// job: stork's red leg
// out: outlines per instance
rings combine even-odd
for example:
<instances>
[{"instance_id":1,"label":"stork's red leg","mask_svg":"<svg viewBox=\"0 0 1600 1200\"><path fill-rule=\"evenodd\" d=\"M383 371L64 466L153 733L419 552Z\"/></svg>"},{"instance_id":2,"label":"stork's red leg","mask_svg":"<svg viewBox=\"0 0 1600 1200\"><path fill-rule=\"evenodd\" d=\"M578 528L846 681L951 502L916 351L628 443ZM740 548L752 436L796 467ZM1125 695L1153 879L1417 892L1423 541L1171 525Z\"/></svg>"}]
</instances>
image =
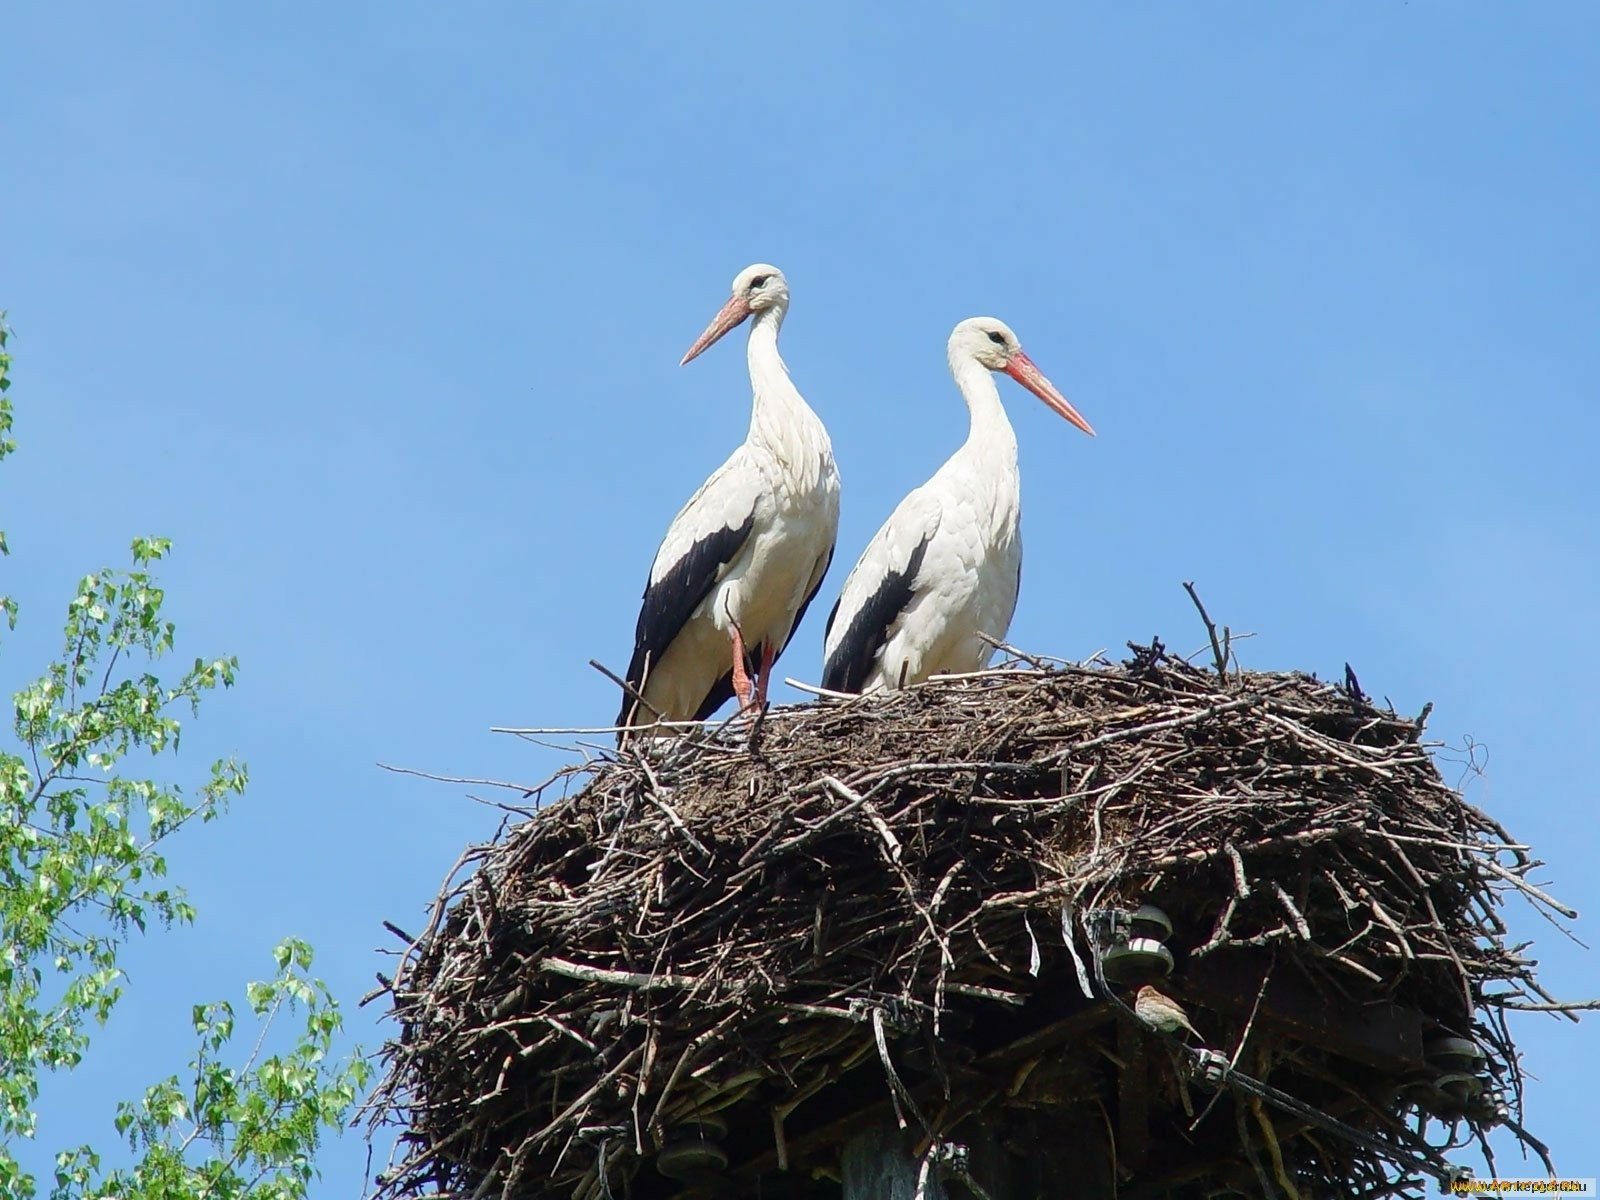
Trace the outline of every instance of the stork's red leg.
<instances>
[{"instance_id":1,"label":"stork's red leg","mask_svg":"<svg viewBox=\"0 0 1600 1200\"><path fill-rule=\"evenodd\" d=\"M754 691L748 672L746 662L746 651L741 632L737 623L732 623L730 635L732 646L732 684L740 704L741 712L752 705Z\"/></svg>"},{"instance_id":2,"label":"stork's red leg","mask_svg":"<svg viewBox=\"0 0 1600 1200\"><path fill-rule=\"evenodd\" d=\"M768 640L762 644L760 671L756 683L755 699L758 706L764 709L767 702L768 679L775 656L774 645Z\"/></svg>"}]
</instances>

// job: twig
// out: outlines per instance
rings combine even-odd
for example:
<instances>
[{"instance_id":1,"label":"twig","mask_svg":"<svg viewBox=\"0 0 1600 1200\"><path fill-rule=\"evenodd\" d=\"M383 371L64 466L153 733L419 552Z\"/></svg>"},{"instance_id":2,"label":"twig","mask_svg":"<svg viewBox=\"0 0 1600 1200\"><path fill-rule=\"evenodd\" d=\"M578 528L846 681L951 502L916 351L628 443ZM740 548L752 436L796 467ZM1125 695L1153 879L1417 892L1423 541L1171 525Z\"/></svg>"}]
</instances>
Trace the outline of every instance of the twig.
<instances>
[{"instance_id":1,"label":"twig","mask_svg":"<svg viewBox=\"0 0 1600 1200\"><path fill-rule=\"evenodd\" d=\"M590 659L587 664L600 673L620 688L626 696L648 711L658 721L664 720L664 714L648 702L639 690L626 680L616 674L595 659Z\"/></svg>"},{"instance_id":2,"label":"twig","mask_svg":"<svg viewBox=\"0 0 1600 1200\"><path fill-rule=\"evenodd\" d=\"M703 981L686 976L670 975L653 975L605 969L577 963L554 957L545 957L538 962L538 969L586 982L595 982L645 991L665 989L685 990L699 987Z\"/></svg>"},{"instance_id":3,"label":"twig","mask_svg":"<svg viewBox=\"0 0 1600 1200\"><path fill-rule=\"evenodd\" d=\"M1273 1172L1276 1180L1290 1200L1300 1200L1299 1190L1290 1179L1285 1168L1283 1154L1271 1121L1258 1097L1250 1097L1250 1107L1266 1143L1272 1163Z\"/></svg>"},{"instance_id":4,"label":"twig","mask_svg":"<svg viewBox=\"0 0 1600 1200\"><path fill-rule=\"evenodd\" d=\"M1207 631L1213 652L1216 669L1219 676L1225 680L1228 673L1228 664L1231 647L1225 648L1218 638L1217 629L1206 610L1198 595L1193 582L1185 581L1183 586L1200 615Z\"/></svg>"},{"instance_id":5,"label":"twig","mask_svg":"<svg viewBox=\"0 0 1600 1200\"><path fill-rule=\"evenodd\" d=\"M1576 920L1579 916L1578 911L1556 900L1545 892L1491 859L1479 859L1479 865L1565 917Z\"/></svg>"},{"instance_id":6,"label":"twig","mask_svg":"<svg viewBox=\"0 0 1600 1200\"><path fill-rule=\"evenodd\" d=\"M1049 667L1045 660L1030 654L1002 640L982 631L978 631L977 636L980 640L1010 656L1015 660L1027 663L1037 671L1047 671Z\"/></svg>"},{"instance_id":7,"label":"twig","mask_svg":"<svg viewBox=\"0 0 1600 1200\"><path fill-rule=\"evenodd\" d=\"M875 1043L881 1063L891 1087L890 1094L899 1128L904 1129L908 1126L901 1105L911 1112L924 1131L931 1131L910 1092L902 1081L890 1058L885 1031L882 1009L874 1006L871 1019Z\"/></svg>"},{"instance_id":8,"label":"twig","mask_svg":"<svg viewBox=\"0 0 1600 1200\"><path fill-rule=\"evenodd\" d=\"M802 682L791 677L785 677L783 682L796 690L819 697L844 701L855 701L861 699L858 694L831 690L812 684Z\"/></svg>"},{"instance_id":9,"label":"twig","mask_svg":"<svg viewBox=\"0 0 1600 1200\"><path fill-rule=\"evenodd\" d=\"M649 730L687 731L705 729L705 723L696 721L659 721L646 726L628 725L586 726L514 727L491 726L489 731L493 733L514 735L529 740L539 736L570 735L596 735L613 734L644 729Z\"/></svg>"},{"instance_id":10,"label":"twig","mask_svg":"<svg viewBox=\"0 0 1600 1200\"><path fill-rule=\"evenodd\" d=\"M1484 1002L1494 1004L1501 1008L1520 1011L1569 1013L1579 1011L1591 1011L1600 1010L1600 999L1566 1002L1519 1003L1512 1001L1497 1001L1491 997L1486 997Z\"/></svg>"},{"instance_id":11,"label":"twig","mask_svg":"<svg viewBox=\"0 0 1600 1200\"><path fill-rule=\"evenodd\" d=\"M953 994L995 1001L1019 1008L1026 1006L1027 1000L1026 996L997 989L951 981L945 984L945 990Z\"/></svg>"},{"instance_id":12,"label":"twig","mask_svg":"<svg viewBox=\"0 0 1600 1200\"><path fill-rule=\"evenodd\" d=\"M1281 884L1273 881L1272 887L1282 905L1289 915L1300 938L1308 942L1312 940L1311 930L1305 918L1293 902Z\"/></svg>"},{"instance_id":13,"label":"twig","mask_svg":"<svg viewBox=\"0 0 1600 1200\"><path fill-rule=\"evenodd\" d=\"M461 785L495 787L518 792L525 798L534 795L538 789L530 786L511 782L480 778L442 775L378 762L376 766L388 772L426 779L430 781Z\"/></svg>"},{"instance_id":14,"label":"twig","mask_svg":"<svg viewBox=\"0 0 1600 1200\"><path fill-rule=\"evenodd\" d=\"M640 767L650 782L650 788L645 794L646 799L666 815L673 826L686 841L705 859L712 857L711 853L689 828L678 813L661 794L660 782L654 770L646 759L641 756L639 760Z\"/></svg>"},{"instance_id":15,"label":"twig","mask_svg":"<svg viewBox=\"0 0 1600 1200\"><path fill-rule=\"evenodd\" d=\"M1234 871L1236 895L1239 900L1247 899L1251 892L1242 858L1232 842L1224 843L1224 849L1230 858Z\"/></svg>"}]
</instances>

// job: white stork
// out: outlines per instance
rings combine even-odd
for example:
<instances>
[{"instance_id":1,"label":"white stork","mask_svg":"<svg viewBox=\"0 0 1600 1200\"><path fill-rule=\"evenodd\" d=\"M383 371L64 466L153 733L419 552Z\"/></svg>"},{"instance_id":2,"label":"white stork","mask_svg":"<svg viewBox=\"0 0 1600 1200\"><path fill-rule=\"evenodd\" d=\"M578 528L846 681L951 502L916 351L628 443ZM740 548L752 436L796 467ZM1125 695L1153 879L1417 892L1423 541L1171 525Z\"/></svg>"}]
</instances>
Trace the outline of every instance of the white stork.
<instances>
[{"instance_id":1,"label":"white stork","mask_svg":"<svg viewBox=\"0 0 1600 1200\"><path fill-rule=\"evenodd\" d=\"M1094 430L1027 357L1012 330L997 318L977 317L958 323L948 340L948 363L970 411L969 437L928 482L909 493L871 541L850 574L827 622L822 687L850 694L917 683L932 675L982 669L994 651L978 634L1003 640L1015 608L1021 578L1020 491L1016 438L1002 406L991 372L1004 371L1087 434Z\"/></svg>"},{"instance_id":2,"label":"white stork","mask_svg":"<svg viewBox=\"0 0 1600 1200\"><path fill-rule=\"evenodd\" d=\"M776 343L790 298L786 278L776 267L756 263L734 277L731 297L686 353L680 366L690 361L746 319L753 317L747 352L754 404L747 438L693 496L672 521L651 567L626 680L645 703L626 695L617 724L626 728L656 721L704 720L735 694L742 708L765 702L769 669L785 648L831 563L838 523L840 485L828 433L793 385Z\"/></svg>"}]
</instances>

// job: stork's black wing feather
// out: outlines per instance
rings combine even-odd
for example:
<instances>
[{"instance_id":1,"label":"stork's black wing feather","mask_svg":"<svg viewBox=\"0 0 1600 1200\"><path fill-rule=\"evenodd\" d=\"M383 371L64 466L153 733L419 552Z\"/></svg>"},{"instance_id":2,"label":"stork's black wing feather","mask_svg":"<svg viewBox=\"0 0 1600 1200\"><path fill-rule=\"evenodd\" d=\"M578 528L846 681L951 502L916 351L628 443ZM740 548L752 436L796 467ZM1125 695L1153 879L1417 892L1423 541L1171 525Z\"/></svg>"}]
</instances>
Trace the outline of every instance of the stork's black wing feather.
<instances>
[{"instance_id":1,"label":"stork's black wing feather","mask_svg":"<svg viewBox=\"0 0 1600 1200\"><path fill-rule=\"evenodd\" d=\"M911 554L903 570L887 572L873 593L857 612L843 638L825 663L822 684L825 689L849 693L859 692L866 682L874 661L885 645L894 623L910 604L915 594L916 580L932 535L921 540ZM825 638L829 636L839 610L837 601L828 621Z\"/></svg>"},{"instance_id":2,"label":"stork's black wing feather","mask_svg":"<svg viewBox=\"0 0 1600 1200\"><path fill-rule=\"evenodd\" d=\"M723 527L691 544L686 552L654 582L647 584L636 629L635 647L626 674L627 682L641 693L648 670L656 664L718 580L723 569L735 558L754 529L755 515L753 508L740 525ZM625 696L617 725L632 725L637 702ZM727 681L728 690L712 706L711 712L731 695L731 673ZM721 684L707 698L708 704L719 691Z\"/></svg>"}]
</instances>

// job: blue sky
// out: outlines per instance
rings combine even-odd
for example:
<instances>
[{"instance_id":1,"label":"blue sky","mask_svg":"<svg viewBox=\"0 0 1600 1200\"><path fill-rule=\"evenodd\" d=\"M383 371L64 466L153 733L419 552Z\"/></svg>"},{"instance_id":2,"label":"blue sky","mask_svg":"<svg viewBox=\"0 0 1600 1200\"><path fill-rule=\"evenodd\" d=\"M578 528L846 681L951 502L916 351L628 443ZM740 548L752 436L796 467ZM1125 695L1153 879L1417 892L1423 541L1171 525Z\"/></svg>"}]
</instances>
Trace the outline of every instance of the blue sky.
<instances>
[{"instance_id":1,"label":"blue sky","mask_svg":"<svg viewBox=\"0 0 1600 1200\"><path fill-rule=\"evenodd\" d=\"M1600 705L1594 686L1600 276L1600 9L1588 2L1501 6L1428 2L1359 5L516 5L9 6L1 55L7 184L0 191L0 304L12 314L21 453L0 470L0 509L14 549L2 583L23 602L23 632L3 650L7 689L45 662L74 580L148 532L176 541L165 579L187 654L237 653L242 682L185 735L191 777L217 752L248 759L254 785L231 817L188 836L171 857L201 911L199 925L133 947L129 996L80 1075L49 1087L38 1155L85 1140L110 1144L112 1103L183 1062L191 1002L240 993L288 932L316 943L320 973L351 1003L371 982L382 917L413 925L460 848L497 824L457 789L385 774L374 763L536 781L562 761L489 726L605 723L616 700L586 659L624 664L645 569L673 510L744 434L749 391L736 344L676 367L746 262L777 262L794 291L782 346L799 387L831 428L845 486L839 560L783 671L817 677L822 616L866 537L963 437L965 414L942 361L949 327L969 314L999 315L1099 432L1086 440L1009 383L1002 389L1021 439L1027 561L1012 641L1074 658L1155 633L1191 650L1204 640L1179 583L1193 578L1252 666L1337 672L1350 660L1368 689L1411 711L1433 699L1435 733L1488 746L1487 772L1469 794L1542 851L1555 892L1587 912L1600 903L1592 762ZM1528 1115L1567 1172L1592 1175L1596 1027L1533 1018L1516 1024L1536 1084ZM1517 911L1558 994L1600 993L1594 957ZM356 1197L365 1148L351 1137L328 1153L318 1196ZM373 1046L372 1013L351 1011L353 1030Z\"/></svg>"}]
</instances>

